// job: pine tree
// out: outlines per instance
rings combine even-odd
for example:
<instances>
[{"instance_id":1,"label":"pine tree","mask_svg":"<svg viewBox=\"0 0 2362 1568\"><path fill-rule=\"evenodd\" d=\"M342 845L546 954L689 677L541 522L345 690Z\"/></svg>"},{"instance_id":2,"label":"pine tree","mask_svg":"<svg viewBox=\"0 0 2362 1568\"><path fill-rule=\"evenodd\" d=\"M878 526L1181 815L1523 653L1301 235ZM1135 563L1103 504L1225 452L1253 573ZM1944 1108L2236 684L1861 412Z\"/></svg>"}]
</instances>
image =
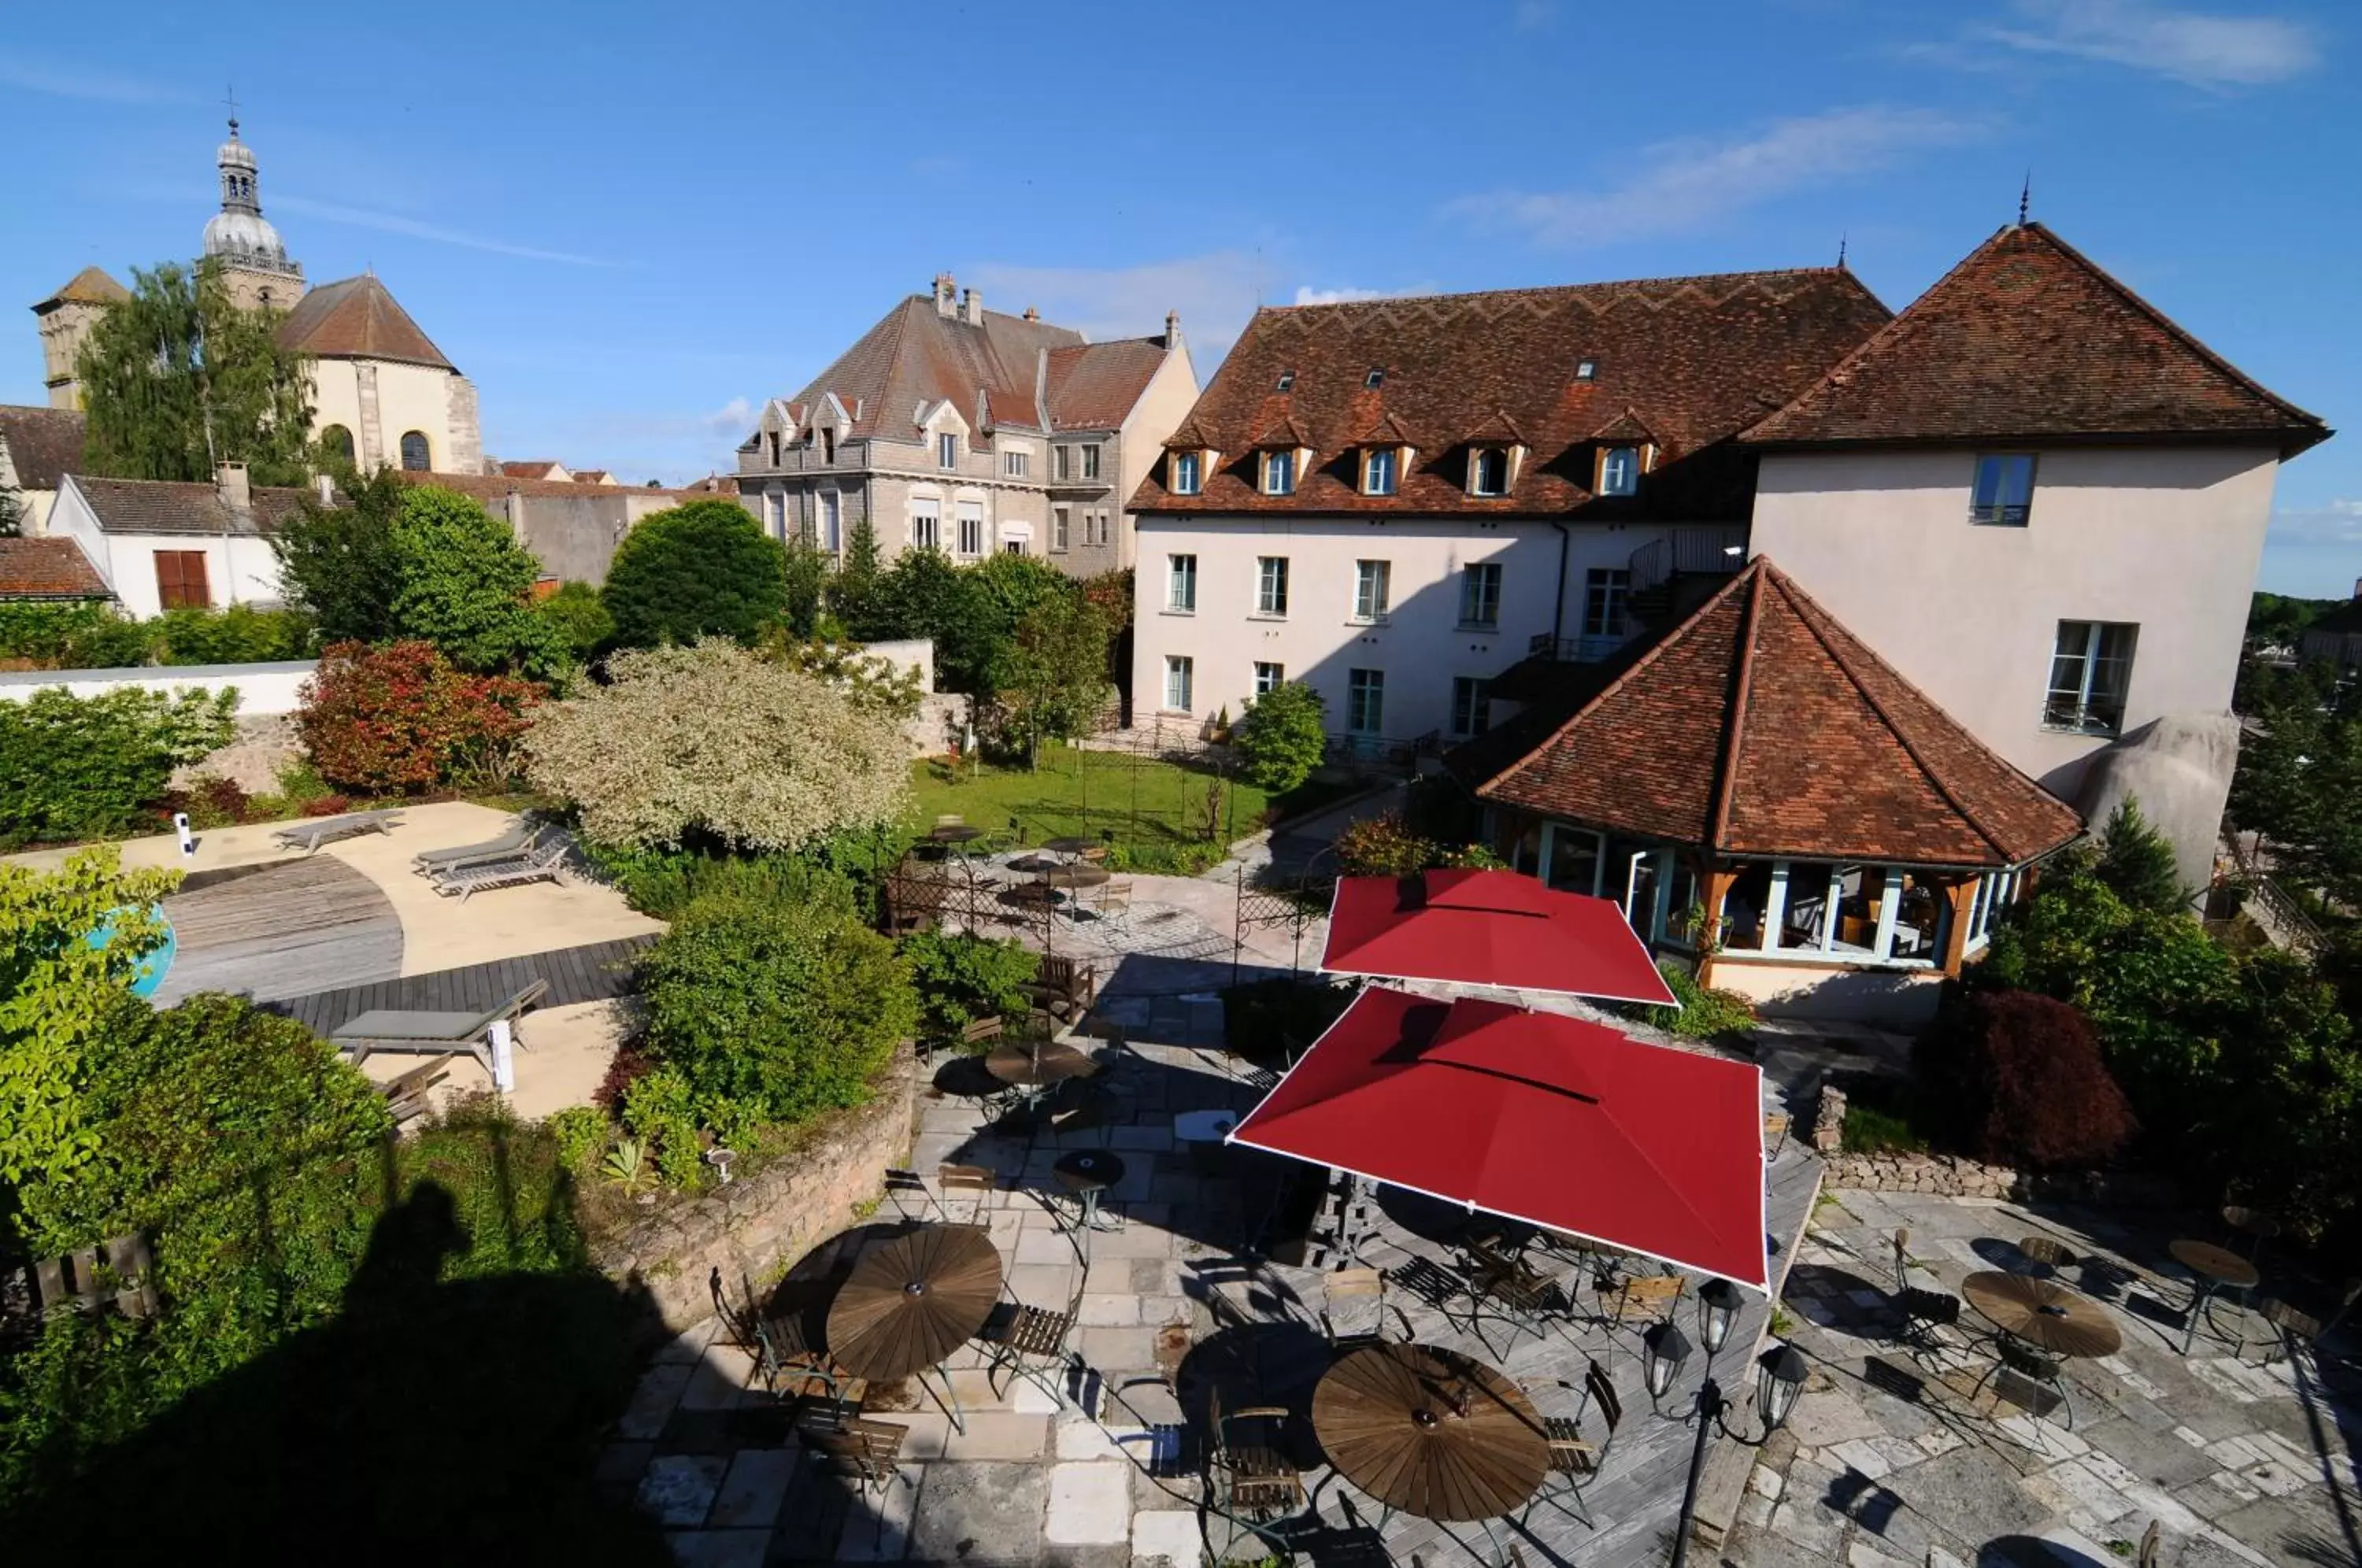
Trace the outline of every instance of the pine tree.
<instances>
[{"instance_id":1,"label":"pine tree","mask_svg":"<svg viewBox=\"0 0 2362 1568\"><path fill-rule=\"evenodd\" d=\"M853 522L847 533L843 559L827 591L831 613L856 639L872 640L886 634L877 623L880 613L878 587L882 573L881 551L873 525L866 515Z\"/></svg>"},{"instance_id":2,"label":"pine tree","mask_svg":"<svg viewBox=\"0 0 2362 1568\"><path fill-rule=\"evenodd\" d=\"M84 344L76 364L87 411L86 462L93 474L136 479L210 481L220 461L243 461L256 484L300 484L313 469L308 358L276 342L277 312L241 310L228 295L217 260L207 259L193 270L169 261L151 271L135 271L133 295L110 306Z\"/></svg>"},{"instance_id":3,"label":"pine tree","mask_svg":"<svg viewBox=\"0 0 2362 1568\"><path fill-rule=\"evenodd\" d=\"M2103 831L2103 845L2093 874L2130 906L2158 913L2186 911L2192 899L2180 880L2175 853L2170 843L2146 820L2135 798L2127 796L2114 808Z\"/></svg>"}]
</instances>

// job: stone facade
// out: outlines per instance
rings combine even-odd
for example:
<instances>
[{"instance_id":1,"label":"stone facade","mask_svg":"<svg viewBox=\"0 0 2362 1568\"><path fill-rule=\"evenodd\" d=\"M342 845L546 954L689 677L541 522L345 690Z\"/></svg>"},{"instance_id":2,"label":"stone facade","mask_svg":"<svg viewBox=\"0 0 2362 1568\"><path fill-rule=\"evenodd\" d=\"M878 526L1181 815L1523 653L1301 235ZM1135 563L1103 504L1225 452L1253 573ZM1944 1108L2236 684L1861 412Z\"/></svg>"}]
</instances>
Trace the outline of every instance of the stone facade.
<instances>
[{"instance_id":1,"label":"stone facade","mask_svg":"<svg viewBox=\"0 0 2362 1568\"><path fill-rule=\"evenodd\" d=\"M869 1102L824 1120L796 1154L692 1198L658 1201L654 1210L621 1232L593 1241L593 1261L613 1279L635 1282L647 1292L668 1331L686 1331L715 1314L717 1274L724 1298L735 1304L757 1294L815 1245L855 1222L882 1192L885 1169L901 1162L911 1143L920 1065L906 1048L878 1084Z\"/></svg>"}]
</instances>

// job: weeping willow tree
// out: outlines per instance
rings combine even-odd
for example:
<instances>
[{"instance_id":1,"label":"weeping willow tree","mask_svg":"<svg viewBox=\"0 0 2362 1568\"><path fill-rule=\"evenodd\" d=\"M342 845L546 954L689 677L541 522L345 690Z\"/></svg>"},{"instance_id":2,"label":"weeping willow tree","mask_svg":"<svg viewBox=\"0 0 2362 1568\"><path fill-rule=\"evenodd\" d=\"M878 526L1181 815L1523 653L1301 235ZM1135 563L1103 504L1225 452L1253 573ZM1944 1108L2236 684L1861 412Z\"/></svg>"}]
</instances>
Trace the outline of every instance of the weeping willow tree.
<instances>
[{"instance_id":1,"label":"weeping willow tree","mask_svg":"<svg viewBox=\"0 0 2362 1568\"><path fill-rule=\"evenodd\" d=\"M300 484L313 469L309 358L281 347L274 335L280 313L238 308L223 283L218 262L208 259L193 269L167 261L151 271L135 270L132 295L110 306L85 343L76 363L88 416L85 460L94 475L173 480L211 480L218 461L244 461L254 483Z\"/></svg>"}]
</instances>

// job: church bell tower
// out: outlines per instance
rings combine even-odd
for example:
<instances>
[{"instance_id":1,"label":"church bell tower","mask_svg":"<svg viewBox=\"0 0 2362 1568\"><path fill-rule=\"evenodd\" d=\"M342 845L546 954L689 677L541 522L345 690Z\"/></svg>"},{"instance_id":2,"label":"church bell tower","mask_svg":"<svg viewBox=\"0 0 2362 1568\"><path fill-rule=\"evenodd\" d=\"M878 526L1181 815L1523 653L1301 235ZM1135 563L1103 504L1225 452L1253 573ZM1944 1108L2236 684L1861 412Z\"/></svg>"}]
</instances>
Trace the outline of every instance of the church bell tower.
<instances>
[{"instance_id":1,"label":"church bell tower","mask_svg":"<svg viewBox=\"0 0 2362 1568\"><path fill-rule=\"evenodd\" d=\"M222 205L204 226L202 255L218 259L232 299L246 308L266 307L283 312L292 308L306 290L301 265L289 258L276 228L262 216L258 192L258 165L252 150L238 138L239 123L233 113L228 121L229 139L216 149Z\"/></svg>"}]
</instances>

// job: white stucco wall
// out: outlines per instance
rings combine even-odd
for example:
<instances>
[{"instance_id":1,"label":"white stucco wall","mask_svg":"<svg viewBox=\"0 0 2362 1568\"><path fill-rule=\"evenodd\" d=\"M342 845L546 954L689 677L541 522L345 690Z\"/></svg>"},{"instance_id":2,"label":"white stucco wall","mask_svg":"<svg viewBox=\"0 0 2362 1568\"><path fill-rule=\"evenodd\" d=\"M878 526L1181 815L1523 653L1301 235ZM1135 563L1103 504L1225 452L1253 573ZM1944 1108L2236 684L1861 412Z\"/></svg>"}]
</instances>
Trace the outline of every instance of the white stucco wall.
<instances>
[{"instance_id":1,"label":"white stucco wall","mask_svg":"<svg viewBox=\"0 0 2362 1568\"><path fill-rule=\"evenodd\" d=\"M62 687L76 697L85 699L129 686L168 692L194 688L214 691L235 688L240 695L238 712L243 718L294 712L300 705L299 688L318 668L315 660L246 664L0 673L0 701L21 701L44 687Z\"/></svg>"},{"instance_id":2,"label":"white stucco wall","mask_svg":"<svg viewBox=\"0 0 2362 1568\"><path fill-rule=\"evenodd\" d=\"M359 466L366 472L381 464L401 467L400 438L413 428L426 435L435 471L454 471L455 456L465 444L450 427L451 372L429 367L382 360L319 359L314 365L315 432L340 424L352 433ZM376 404L374 427L365 423L360 385L363 366L374 371Z\"/></svg>"},{"instance_id":3,"label":"white stucco wall","mask_svg":"<svg viewBox=\"0 0 2362 1568\"><path fill-rule=\"evenodd\" d=\"M1552 632L1561 536L1545 524L1428 519L1309 519L1147 515L1139 520L1132 698L1137 721L1164 711L1165 657L1176 654L1194 659L1194 715L1210 718L1226 705L1235 718L1253 693L1255 662L1279 662L1286 679L1306 681L1322 694L1331 733L1346 729L1350 669L1363 667L1385 671L1382 736L1403 741L1449 727L1454 678L1495 678L1528 654L1529 637ZM1633 551L1666 529L1594 525L1569 528L1563 636L1580 634L1586 569L1626 567ZM1498 630L1488 632L1461 626L1462 568L1488 560L1503 564ZM1391 608L1385 624L1362 624L1352 620L1358 560L1389 560ZM1289 610L1283 619L1256 614L1259 557L1289 558ZM1187 614L1167 611L1170 555L1198 557L1197 610Z\"/></svg>"},{"instance_id":4,"label":"white stucco wall","mask_svg":"<svg viewBox=\"0 0 2362 1568\"><path fill-rule=\"evenodd\" d=\"M1119 486L1113 502L1125 508L1164 455L1163 443L1196 406L1200 391L1186 340L1178 351L1169 353L1149 381L1120 430ZM1119 568L1132 568L1139 562L1137 518L1128 511L1122 512L1116 536Z\"/></svg>"},{"instance_id":5,"label":"white stucco wall","mask_svg":"<svg viewBox=\"0 0 2362 1568\"><path fill-rule=\"evenodd\" d=\"M281 589L277 562L267 539L257 536L141 535L104 532L76 491L64 489L50 515L50 532L75 539L115 594L126 614L145 619L162 613L154 558L157 551L200 551L206 556L207 587L215 608L234 603L275 604L280 602Z\"/></svg>"},{"instance_id":6,"label":"white stucco wall","mask_svg":"<svg viewBox=\"0 0 2362 1568\"><path fill-rule=\"evenodd\" d=\"M2044 730L2040 720L2059 620L2129 623L2138 625L2124 731L2171 713L2220 713L2228 708L2276 477L2277 453L2267 448L2071 448L2040 451L2028 525L2023 527L1979 525L1968 517L1975 454L1967 451L1768 455L1761 463L1751 536L1752 553L1769 556L1833 614L2003 756L2058 792L2070 796L2088 760L2107 740Z\"/></svg>"}]
</instances>

